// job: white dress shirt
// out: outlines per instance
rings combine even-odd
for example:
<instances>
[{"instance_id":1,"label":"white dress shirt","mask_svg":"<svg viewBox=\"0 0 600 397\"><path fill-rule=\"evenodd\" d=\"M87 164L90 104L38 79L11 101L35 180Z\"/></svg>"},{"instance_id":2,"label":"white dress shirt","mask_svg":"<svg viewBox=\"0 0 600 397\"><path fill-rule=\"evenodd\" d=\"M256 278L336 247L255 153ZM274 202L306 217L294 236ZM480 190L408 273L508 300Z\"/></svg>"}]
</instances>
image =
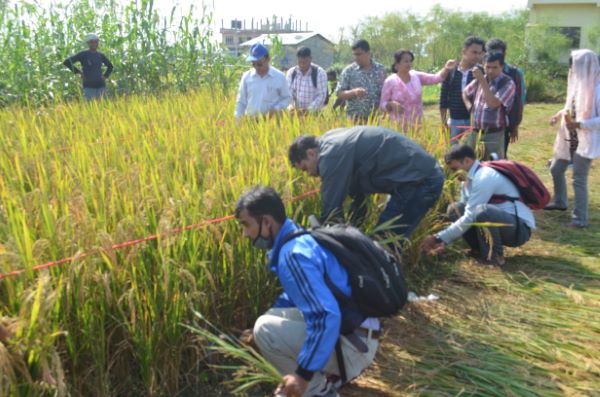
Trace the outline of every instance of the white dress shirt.
<instances>
[{"instance_id":1,"label":"white dress shirt","mask_svg":"<svg viewBox=\"0 0 600 397\"><path fill-rule=\"evenodd\" d=\"M506 177L491 167L481 166L479 161L475 160L468 173L466 182L462 185L460 202L465 203L465 211L461 218L460 218L437 235L438 237L448 244L460 237L469 229L476 220L476 216L475 211L479 205L484 204L492 205L504 211L514 215L516 206L519 218L531 229L535 229L535 219L530 208L525 205L522 201L507 201L496 204L488 204L493 195L504 195L510 197L519 197L520 195L515 185Z\"/></svg>"},{"instance_id":2,"label":"white dress shirt","mask_svg":"<svg viewBox=\"0 0 600 397\"><path fill-rule=\"evenodd\" d=\"M273 110L282 110L287 108L291 101L291 97L285 75L280 71L272 66L269 66L269 70L265 76L260 76L254 68L245 72L241 79L237 99L235 113L235 117L239 118L244 115L248 115L253 116L261 114L266 114Z\"/></svg>"}]
</instances>

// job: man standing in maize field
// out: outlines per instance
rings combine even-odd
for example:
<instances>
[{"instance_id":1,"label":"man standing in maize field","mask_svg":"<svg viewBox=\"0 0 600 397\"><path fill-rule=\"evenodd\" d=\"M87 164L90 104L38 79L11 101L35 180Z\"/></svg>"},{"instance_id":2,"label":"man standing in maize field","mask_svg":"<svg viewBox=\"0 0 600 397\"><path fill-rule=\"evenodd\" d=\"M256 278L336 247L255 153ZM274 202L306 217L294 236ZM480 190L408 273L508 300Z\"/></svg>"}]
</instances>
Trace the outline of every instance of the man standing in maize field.
<instances>
[{"instance_id":1,"label":"man standing in maize field","mask_svg":"<svg viewBox=\"0 0 600 397\"><path fill-rule=\"evenodd\" d=\"M99 43L99 37L95 34L89 34L85 37L85 41L89 47L89 50L82 51L64 61L63 64L74 73L80 75L82 80L84 96L86 100L90 100L104 97L106 94L106 87L105 80L109 77L113 70L113 66L106 56L97 50ZM81 64L82 70L74 66L77 61ZM106 65L106 71L102 74L102 65Z\"/></svg>"}]
</instances>

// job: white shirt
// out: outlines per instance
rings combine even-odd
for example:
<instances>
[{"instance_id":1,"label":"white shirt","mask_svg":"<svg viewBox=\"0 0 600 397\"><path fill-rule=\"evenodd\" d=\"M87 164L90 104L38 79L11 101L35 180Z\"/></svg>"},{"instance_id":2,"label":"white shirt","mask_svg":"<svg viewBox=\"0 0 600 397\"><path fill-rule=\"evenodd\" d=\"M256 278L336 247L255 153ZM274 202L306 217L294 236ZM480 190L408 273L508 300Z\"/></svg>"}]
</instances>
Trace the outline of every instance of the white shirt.
<instances>
[{"instance_id":1,"label":"white shirt","mask_svg":"<svg viewBox=\"0 0 600 397\"><path fill-rule=\"evenodd\" d=\"M244 73L241 79L237 99L235 113L235 117L239 118L244 115L248 115L252 116L262 114L266 114L272 110L279 110L286 109L290 102L291 98L286 78L282 72L270 65L266 76L260 76L253 68Z\"/></svg>"},{"instance_id":2,"label":"white shirt","mask_svg":"<svg viewBox=\"0 0 600 397\"><path fill-rule=\"evenodd\" d=\"M583 121L581 121L581 128L578 132L578 147L576 152L581 156L590 159L594 159L600 157L600 84L596 86L594 93L594 101L591 118Z\"/></svg>"},{"instance_id":3,"label":"white shirt","mask_svg":"<svg viewBox=\"0 0 600 397\"><path fill-rule=\"evenodd\" d=\"M462 217L438 234L439 238L448 244L463 235L471 226L475 221L475 212L477 207L482 204L494 205L499 209L514 215L516 206L519 218L531 229L535 229L535 219L530 208L520 201L511 202L511 200L496 204L488 204L493 195L504 195L510 197L519 197L520 195L515 185L506 177L490 167L483 166L476 160L471 167L467 175L468 181L462 185L460 202L466 203L465 211Z\"/></svg>"}]
</instances>

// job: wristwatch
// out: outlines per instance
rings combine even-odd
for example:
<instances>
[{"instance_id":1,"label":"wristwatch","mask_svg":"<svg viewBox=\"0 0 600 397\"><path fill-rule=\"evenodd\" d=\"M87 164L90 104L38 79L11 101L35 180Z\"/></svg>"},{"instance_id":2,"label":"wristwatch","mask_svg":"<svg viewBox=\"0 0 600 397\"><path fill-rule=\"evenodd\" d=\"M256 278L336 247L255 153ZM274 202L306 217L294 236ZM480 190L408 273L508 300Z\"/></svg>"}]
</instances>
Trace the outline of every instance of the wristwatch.
<instances>
[{"instance_id":1,"label":"wristwatch","mask_svg":"<svg viewBox=\"0 0 600 397\"><path fill-rule=\"evenodd\" d=\"M435 237L434 235L436 243L445 243L444 240L439 237L439 235L435 235Z\"/></svg>"}]
</instances>

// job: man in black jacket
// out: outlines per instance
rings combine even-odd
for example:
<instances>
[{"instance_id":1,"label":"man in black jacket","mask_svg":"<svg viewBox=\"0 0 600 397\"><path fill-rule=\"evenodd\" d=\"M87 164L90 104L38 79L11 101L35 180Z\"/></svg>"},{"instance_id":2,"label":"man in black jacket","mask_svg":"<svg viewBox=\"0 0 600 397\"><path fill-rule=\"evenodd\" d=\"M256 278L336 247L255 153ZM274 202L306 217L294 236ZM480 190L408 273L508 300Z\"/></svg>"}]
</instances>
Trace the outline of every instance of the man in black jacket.
<instances>
[{"instance_id":1,"label":"man in black jacket","mask_svg":"<svg viewBox=\"0 0 600 397\"><path fill-rule=\"evenodd\" d=\"M304 135L296 139L289 148L289 160L293 166L306 172L311 176L321 178L322 221L343 219L344 212L342 207L346 196L352 197L353 201L350 211L353 220L361 221L365 211L364 203L367 194L382 193L390 195L386 206L379 218L378 225L396 218L391 229L394 233L408 238L428 211L437 201L443 188L444 176L435 158L428 153L420 146L402 134L382 127L368 126L334 129L319 137Z\"/></svg>"},{"instance_id":2,"label":"man in black jacket","mask_svg":"<svg viewBox=\"0 0 600 397\"><path fill-rule=\"evenodd\" d=\"M460 138L456 138L460 135L469 133L470 127L470 113L466 108L462 98L462 91L473 79L472 68L481 63L483 55L485 54L485 41L478 37L470 36L463 42L462 56L461 60L457 67L449 73L447 77L442 83L440 97L440 109L441 121L443 126L449 126L450 132L451 144L456 144Z\"/></svg>"},{"instance_id":3,"label":"man in black jacket","mask_svg":"<svg viewBox=\"0 0 600 397\"><path fill-rule=\"evenodd\" d=\"M89 50L82 51L64 61L63 64L75 74L80 74L82 79L84 96L87 101L94 99L101 98L106 94L106 87L105 80L109 77L113 70L113 66L106 56L97 50L99 43L99 39L97 35L93 34L88 34L85 38L85 42L89 45ZM81 63L82 71L73 65L77 62ZM106 71L102 74L102 65L106 65Z\"/></svg>"}]
</instances>

